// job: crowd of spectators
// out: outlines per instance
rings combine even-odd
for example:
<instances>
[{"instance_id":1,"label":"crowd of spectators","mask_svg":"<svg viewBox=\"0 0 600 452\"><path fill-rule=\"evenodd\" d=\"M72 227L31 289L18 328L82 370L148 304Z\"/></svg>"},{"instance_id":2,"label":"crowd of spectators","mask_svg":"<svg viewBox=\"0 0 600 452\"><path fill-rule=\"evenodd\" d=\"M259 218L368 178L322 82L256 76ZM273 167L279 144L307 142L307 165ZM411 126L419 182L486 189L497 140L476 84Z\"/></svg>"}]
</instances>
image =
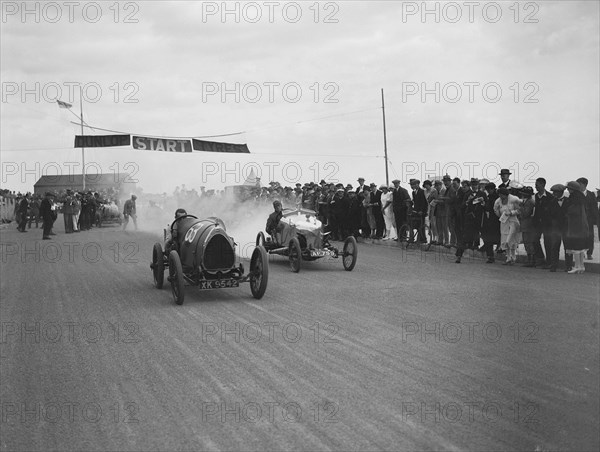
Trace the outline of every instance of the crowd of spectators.
<instances>
[{"instance_id":1,"label":"crowd of spectators","mask_svg":"<svg viewBox=\"0 0 600 452\"><path fill-rule=\"evenodd\" d=\"M594 246L594 228L599 218L598 195L587 190L588 180L582 177L565 185L555 184L547 191L547 181L541 177L535 181L535 189L510 179L511 171L503 169L500 174L501 182L498 186L486 179L463 180L446 175L437 179L423 181L410 179L410 192L402 187L399 180L394 180L392 186L365 183L365 178L357 178L358 186L328 183L323 180L318 184L312 182L283 187L277 182L270 182L268 187L257 189L253 198L254 202L267 204L279 199L285 208L303 208L313 210L334 240L340 240L350 235L377 240L414 241L455 249L456 263L460 263L466 249L478 250L486 254L488 263L494 263L498 253L506 255L504 265L515 265L517 245L524 244L527 255L525 266L557 271L561 243L565 250L566 272L579 273L584 271L583 260L592 258Z\"/></svg>"},{"instance_id":2,"label":"crowd of spectators","mask_svg":"<svg viewBox=\"0 0 600 452\"><path fill-rule=\"evenodd\" d=\"M277 200L286 208L312 209L334 240L341 240L350 235L367 239L418 242L455 249L456 263L460 263L465 250L472 249L486 253L488 263L494 263L498 254L506 255L504 265L515 265L517 245L524 244L527 256L526 266L557 270L561 244L565 252L566 272L581 273L584 269L583 260L592 258L594 247L594 227L599 220L598 195L587 190L588 180L582 177L565 185L555 184L547 191L546 180L540 177L535 182L535 189L510 179L511 171L503 169L500 173L501 182L498 186L486 179L463 180L446 175L422 182L416 179L409 179L410 191L402 187L399 180L394 180L391 186L366 183L363 177L358 178L357 185L328 182L297 184L293 187L271 182L266 186L245 186L233 194L237 201L244 201L260 205L268 205ZM119 207L119 192L115 188L99 192L76 192L68 190L53 194L57 208L64 216L66 234L91 229L99 209L109 204ZM148 212L170 210L183 207L192 212L219 212L224 200L232 194L225 191L187 189L183 184L170 197L165 194L148 200ZM39 212L41 197L1 190L0 194L3 208L2 222L16 220L21 231L35 223L36 227L41 220ZM5 214L11 209L12 215Z\"/></svg>"}]
</instances>

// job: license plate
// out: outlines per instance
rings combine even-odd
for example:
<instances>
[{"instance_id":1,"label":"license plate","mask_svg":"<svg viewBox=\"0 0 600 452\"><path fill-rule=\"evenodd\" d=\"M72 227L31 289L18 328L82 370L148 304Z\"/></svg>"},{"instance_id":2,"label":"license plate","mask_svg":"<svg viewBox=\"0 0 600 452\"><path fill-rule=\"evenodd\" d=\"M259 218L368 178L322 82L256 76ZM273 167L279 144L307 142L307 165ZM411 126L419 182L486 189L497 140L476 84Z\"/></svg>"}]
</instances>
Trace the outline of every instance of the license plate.
<instances>
[{"instance_id":1,"label":"license plate","mask_svg":"<svg viewBox=\"0 0 600 452\"><path fill-rule=\"evenodd\" d=\"M332 257L336 254L332 251L326 250L311 250L310 254L312 258L313 257L317 257L332 256Z\"/></svg>"},{"instance_id":2,"label":"license plate","mask_svg":"<svg viewBox=\"0 0 600 452\"><path fill-rule=\"evenodd\" d=\"M202 281L198 286L200 290L216 289L225 288L235 287L239 287L239 281L234 279L223 279L221 280L216 280Z\"/></svg>"}]
</instances>

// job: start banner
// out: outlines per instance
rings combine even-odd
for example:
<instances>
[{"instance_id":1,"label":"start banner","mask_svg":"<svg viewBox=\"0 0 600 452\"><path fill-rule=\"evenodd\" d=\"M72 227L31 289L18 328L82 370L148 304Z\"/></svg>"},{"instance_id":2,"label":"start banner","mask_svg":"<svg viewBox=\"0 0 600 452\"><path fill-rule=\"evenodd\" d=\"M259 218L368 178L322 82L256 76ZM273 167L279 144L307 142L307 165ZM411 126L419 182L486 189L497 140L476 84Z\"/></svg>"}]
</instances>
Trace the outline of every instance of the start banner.
<instances>
[{"instance_id":1,"label":"start banner","mask_svg":"<svg viewBox=\"0 0 600 452\"><path fill-rule=\"evenodd\" d=\"M160 138L156 138L137 136L133 136L132 145L134 149L154 151L171 152L192 152L192 148L190 140Z\"/></svg>"}]
</instances>

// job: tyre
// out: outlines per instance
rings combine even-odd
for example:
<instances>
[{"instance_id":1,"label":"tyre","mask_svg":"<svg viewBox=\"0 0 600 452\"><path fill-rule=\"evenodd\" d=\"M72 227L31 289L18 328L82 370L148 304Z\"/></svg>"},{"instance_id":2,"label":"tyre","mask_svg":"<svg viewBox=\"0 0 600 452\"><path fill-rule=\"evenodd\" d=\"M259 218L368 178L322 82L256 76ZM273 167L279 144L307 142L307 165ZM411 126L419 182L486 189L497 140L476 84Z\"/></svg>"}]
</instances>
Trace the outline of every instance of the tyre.
<instances>
[{"instance_id":1,"label":"tyre","mask_svg":"<svg viewBox=\"0 0 600 452\"><path fill-rule=\"evenodd\" d=\"M153 274L154 284L157 289L162 289L164 281L164 260L162 247L160 243L156 242L153 247L152 262L152 268Z\"/></svg>"},{"instance_id":2,"label":"tyre","mask_svg":"<svg viewBox=\"0 0 600 452\"><path fill-rule=\"evenodd\" d=\"M409 227L407 224L403 224L400 228L398 232L398 240L403 248L405 249L408 247L410 238L410 232L411 232Z\"/></svg>"},{"instance_id":3,"label":"tyre","mask_svg":"<svg viewBox=\"0 0 600 452\"><path fill-rule=\"evenodd\" d=\"M349 236L344 242L342 258L343 266L346 271L352 271L356 264L358 252L357 241L353 236Z\"/></svg>"},{"instance_id":4,"label":"tyre","mask_svg":"<svg viewBox=\"0 0 600 452\"><path fill-rule=\"evenodd\" d=\"M258 245L253 251L250 264L250 286L252 294L256 299L261 299L265 292L267 287L269 272L267 253L264 247Z\"/></svg>"},{"instance_id":5,"label":"tyre","mask_svg":"<svg viewBox=\"0 0 600 452\"><path fill-rule=\"evenodd\" d=\"M265 236L263 232L261 231L257 234L256 241L256 245L257 247L261 246L264 247L265 245Z\"/></svg>"},{"instance_id":6,"label":"tyre","mask_svg":"<svg viewBox=\"0 0 600 452\"><path fill-rule=\"evenodd\" d=\"M169 255L169 279L171 286L173 296L175 303L179 305L183 304L185 295L184 290L184 281L182 267L180 259L176 250L172 250Z\"/></svg>"},{"instance_id":7,"label":"tyre","mask_svg":"<svg viewBox=\"0 0 600 452\"><path fill-rule=\"evenodd\" d=\"M289 246L289 258L291 271L295 273L299 272L301 267L302 253L299 241L296 237L291 239Z\"/></svg>"}]
</instances>

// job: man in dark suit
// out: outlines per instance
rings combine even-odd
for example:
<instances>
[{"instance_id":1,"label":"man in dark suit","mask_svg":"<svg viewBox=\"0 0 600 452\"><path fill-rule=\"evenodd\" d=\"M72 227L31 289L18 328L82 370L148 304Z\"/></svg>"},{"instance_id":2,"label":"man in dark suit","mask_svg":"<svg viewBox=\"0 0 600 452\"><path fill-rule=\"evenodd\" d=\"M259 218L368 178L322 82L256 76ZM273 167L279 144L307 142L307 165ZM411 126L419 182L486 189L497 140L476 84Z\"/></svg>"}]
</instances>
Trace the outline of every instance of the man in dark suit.
<instances>
[{"instance_id":1,"label":"man in dark suit","mask_svg":"<svg viewBox=\"0 0 600 452\"><path fill-rule=\"evenodd\" d=\"M372 212L375 218L376 228L375 239L382 239L385 227L382 211L381 198L382 192L377 188L376 184L372 183L370 184L372 192L371 196Z\"/></svg>"},{"instance_id":2,"label":"man in dark suit","mask_svg":"<svg viewBox=\"0 0 600 452\"><path fill-rule=\"evenodd\" d=\"M539 236L543 235L544 239L545 257L540 244L540 236L534 241L535 249L535 254L536 266L543 269L549 269L552 265L549 256L555 238L553 238L552 229L553 214L551 208L553 195L545 189L546 180L541 177L536 179L535 186L537 192L535 196L535 204L534 223Z\"/></svg>"},{"instance_id":3,"label":"man in dark suit","mask_svg":"<svg viewBox=\"0 0 600 452\"><path fill-rule=\"evenodd\" d=\"M566 231L566 220L565 209L562 207L565 202L564 193L566 186L559 184L551 186L553 196L549 198L548 208L549 212L549 225L545 225L544 230L544 242L546 249L546 260L549 265L550 272L556 272L559 260L559 255L563 232ZM565 254L565 263L567 267L571 267L573 262L569 263L569 256L572 261L572 255Z\"/></svg>"},{"instance_id":4,"label":"man in dark suit","mask_svg":"<svg viewBox=\"0 0 600 452\"><path fill-rule=\"evenodd\" d=\"M400 180L396 179L392 181L394 186L392 203L394 216L396 224L397 232L407 221L408 207L411 199L409 194L407 190L400 186Z\"/></svg>"},{"instance_id":5,"label":"man in dark suit","mask_svg":"<svg viewBox=\"0 0 600 452\"><path fill-rule=\"evenodd\" d=\"M28 218L27 216L28 212L29 204L30 193L27 193L22 199L19 203L18 207L19 217L19 224L17 228L20 232L27 232L25 228L26 228Z\"/></svg>"},{"instance_id":6,"label":"man in dark suit","mask_svg":"<svg viewBox=\"0 0 600 452\"><path fill-rule=\"evenodd\" d=\"M598 223L598 214L597 199L594 193L586 189L589 182L587 178L582 177L576 180L583 187L583 193L585 196L585 209L588 222L588 240L587 259L591 261L594 249L594 225Z\"/></svg>"},{"instance_id":7,"label":"man in dark suit","mask_svg":"<svg viewBox=\"0 0 600 452\"><path fill-rule=\"evenodd\" d=\"M420 226L418 230L418 240L422 243L426 243L427 241L425 234L425 221L428 211L428 205L424 190L420 186L420 180L416 179L412 179L409 181L412 191L412 207L414 215L420 216ZM414 227L415 225L410 225Z\"/></svg>"},{"instance_id":8,"label":"man in dark suit","mask_svg":"<svg viewBox=\"0 0 600 452\"><path fill-rule=\"evenodd\" d=\"M52 228L55 218L54 213L52 208L54 195L50 192L46 192L45 198L41 201L40 208L40 216L42 217L43 225L43 240L51 240L50 236Z\"/></svg>"}]
</instances>

